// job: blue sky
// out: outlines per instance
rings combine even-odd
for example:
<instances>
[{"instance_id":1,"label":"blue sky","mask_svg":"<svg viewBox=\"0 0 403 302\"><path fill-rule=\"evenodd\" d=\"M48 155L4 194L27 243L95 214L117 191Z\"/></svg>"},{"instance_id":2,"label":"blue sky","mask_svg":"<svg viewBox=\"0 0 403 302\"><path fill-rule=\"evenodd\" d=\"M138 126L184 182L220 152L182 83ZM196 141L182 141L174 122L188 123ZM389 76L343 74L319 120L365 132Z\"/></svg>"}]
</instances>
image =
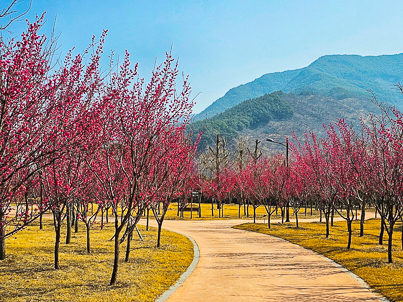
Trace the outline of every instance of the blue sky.
<instances>
[{"instance_id":1,"label":"blue sky","mask_svg":"<svg viewBox=\"0 0 403 302\"><path fill-rule=\"evenodd\" d=\"M263 74L305 67L321 56L329 54L344 54L375 55L403 53L402 31L403 27L403 14L400 1L359 1L347 0L332 1L250 0L216 1L142 0L117 0L113 1L97 0L32 0L32 6L26 18L33 22L35 15L45 12L47 22L44 28L44 33L49 34L57 14L56 33L60 34L59 43L59 51L63 54L74 47L81 53L90 42L92 35L99 36L104 28L109 30L105 46L105 68L107 68L107 56L112 49L118 55L122 57L126 48L131 55L131 61L139 63L139 72L141 77L148 78L157 58L159 63L163 60L165 51L169 50L173 43L173 56L179 59L179 69L189 75L193 96L201 93L196 99L195 113L199 112L223 95L231 88L251 81ZM23 20L8 27L13 35L18 35L25 27ZM23 10L30 0L24 0L17 8ZM0 0L0 9L6 6L11 0Z\"/></svg>"}]
</instances>

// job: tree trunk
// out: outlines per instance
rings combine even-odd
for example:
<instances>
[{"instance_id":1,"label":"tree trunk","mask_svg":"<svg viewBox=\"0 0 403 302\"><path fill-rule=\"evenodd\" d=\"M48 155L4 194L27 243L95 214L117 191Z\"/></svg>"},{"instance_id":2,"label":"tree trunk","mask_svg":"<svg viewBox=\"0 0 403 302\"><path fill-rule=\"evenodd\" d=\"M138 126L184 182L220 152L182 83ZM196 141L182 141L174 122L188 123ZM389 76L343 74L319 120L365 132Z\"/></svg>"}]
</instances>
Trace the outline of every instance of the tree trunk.
<instances>
[{"instance_id":1,"label":"tree trunk","mask_svg":"<svg viewBox=\"0 0 403 302\"><path fill-rule=\"evenodd\" d=\"M0 209L0 260L5 260L6 254L5 247L6 243L5 242L5 238L4 215L2 211Z\"/></svg>"},{"instance_id":2,"label":"tree trunk","mask_svg":"<svg viewBox=\"0 0 403 302\"><path fill-rule=\"evenodd\" d=\"M43 228L43 215L41 212L39 220L40 224L40 227L39 227L41 231Z\"/></svg>"},{"instance_id":3,"label":"tree trunk","mask_svg":"<svg viewBox=\"0 0 403 302\"><path fill-rule=\"evenodd\" d=\"M393 235L393 225L390 225L390 228L388 234L388 263L393 263L392 256L392 251Z\"/></svg>"},{"instance_id":4,"label":"tree trunk","mask_svg":"<svg viewBox=\"0 0 403 302\"><path fill-rule=\"evenodd\" d=\"M121 232L115 232L114 243L114 255L113 270L110 282L110 285L114 285L116 282L118 269L119 259L120 248L119 237L119 233Z\"/></svg>"},{"instance_id":5,"label":"tree trunk","mask_svg":"<svg viewBox=\"0 0 403 302\"><path fill-rule=\"evenodd\" d=\"M160 246L161 232L162 226L162 222L161 220L158 224L158 229L157 244L157 248L161 247Z\"/></svg>"},{"instance_id":6,"label":"tree trunk","mask_svg":"<svg viewBox=\"0 0 403 302\"><path fill-rule=\"evenodd\" d=\"M240 220L241 216L241 203L239 203L238 213L238 217Z\"/></svg>"},{"instance_id":7,"label":"tree trunk","mask_svg":"<svg viewBox=\"0 0 403 302\"><path fill-rule=\"evenodd\" d=\"M271 226L270 222L271 218L271 214L268 214L267 218L268 216L268 227L270 230Z\"/></svg>"},{"instance_id":8,"label":"tree trunk","mask_svg":"<svg viewBox=\"0 0 403 302\"><path fill-rule=\"evenodd\" d=\"M54 265L55 269L59 269L60 268L59 261L59 250L60 246L61 230L61 214L59 213L55 214L54 212L54 216L55 236L55 240L54 259Z\"/></svg>"},{"instance_id":9,"label":"tree trunk","mask_svg":"<svg viewBox=\"0 0 403 302\"><path fill-rule=\"evenodd\" d=\"M71 220L72 222L71 215L71 210L69 206L67 209L67 222L66 239L66 244L70 244L71 240Z\"/></svg>"},{"instance_id":10,"label":"tree trunk","mask_svg":"<svg viewBox=\"0 0 403 302\"><path fill-rule=\"evenodd\" d=\"M74 232L77 233L78 233L79 227L78 226L79 222L78 215L76 215L75 218Z\"/></svg>"},{"instance_id":11,"label":"tree trunk","mask_svg":"<svg viewBox=\"0 0 403 302\"><path fill-rule=\"evenodd\" d=\"M334 225L334 214L335 210L333 206L331 213L331 224L332 228Z\"/></svg>"},{"instance_id":12,"label":"tree trunk","mask_svg":"<svg viewBox=\"0 0 403 302\"><path fill-rule=\"evenodd\" d=\"M384 228L384 220L382 216L381 217L381 227L379 237L379 245L383 245Z\"/></svg>"},{"instance_id":13,"label":"tree trunk","mask_svg":"<svg viewBox=\"0 0 403 302\"><path fill-rule=\"evenodd\" d=\"M360 226L360 235L358 236L363 237L364 235L364 230L365 216L366 212L365 211L365 204L363 204L361 209Z\"/></svg>"},{"instance_id":14,"label":"tree trunk","mask_svg":"<svg viewBox=\"0 0 403 302\"><path fill-rule=\"evenodd\" d=\"M289 206L289 201L287 201L286 208L286 221L284 222L290 222Z\"/></svg>"},{"instance_id":15,"label":"tree trunk","mask_svg":"<svg viewBox=\"0 0 403 302\"><path fill-rule=\"evenodd\" d=\"M282 224L284 224L284 209L285 208L281 207L281 212Z\"/></svg>"},{"instance_id":16,"label":"tree trunk","mask_svg":"<svg viewBox=\"0 0 403 302\"><path fill-rule=\"evenodd\" d=\"M89 223L86 223L86 242L87 248L87 252L89 255L91 251L90 250L90 227Z\"/></svg>"},{"instance_id":17,"label":"tree trunk","mask_svg":"<svg viewBox=\"0 0 403 302\"><path fill-rule=\"evenodd\" d=\"M298 218L298 214L299 213L295 212L296 222L296 228L299 228Z\"/></svg>"},{"instance_id":18,"label":"tree trunk","mask_svg":"<svg viewBox=\"0 0 403 302\"><path fill-rule=\"evenodd\" d=\"M129 260L130 254L131 242L133 235L133 234L131 231L129 235L128 233L127 240L126 252L125 257L125 262L128 262Z\"/></svg>"},{"instance_id":19,"label":"tree trunk","mask_svg":"<svg viewBox=\"0 0 403 302\"><path fill-rule=\"evenodd\" d=\"M322 222L322 210L321 209L319 210L320 214L320 221L318 222Z\"/></svg>"},{"instance_id":20,"label":"tree trunk","mask_svg":"<svg viewBox=\"0 0 403 302\"><path fill-rule=\"evenodd\" d=\"M211 199L211 209L212 217L214 217L214 212L213 199Z\"/></svg>"},{"instance_id":21,"label":"tree trunk","mask_svg":"<svg viewBox=\"0 0 403 302\"><path fill-rule=\"evenodd\" d=\"M247 200L247 206L246 211L247 209L247 215L246 213L248 219L249 217L249 200Z\"/></svg>"},{"instance_id":22,"label":"tree trunk","mask_svg":"<svg viewBox=\"0 0 403 302\"><path fill-rule=\"evenodd\" d=\"M253 215L254 223L256 223L256 208L254 204L253 206Z\"/></svg>"},{"instance_id":23,"label":"tree trunk","mask_svg":"<svg viewBox=\"0 0 403 302\"><path fill-rule=\"evenodd\" d=\"M100 225L101 231L103 229L104 221L104 209L102 209L101 212L101 227Z\"/></svg>"},{"instance_id":24,"label":"tree trunk","mask_svg":"<svg viewBox=\"0 0 403 302\"><path fill-rule=\"evenodd\" d=\"M326 238L328 238L330 233L329 221L330 219L330 214L329 212L325 212L324 215L325 215L326 227Z\"/></svg>"},{"instance_id":25,"label":"tree trunk","mask_svg":"<svg viewBox=\"0 0 403 302\"><path fill-rule=\"evenodd\" d=\"M147 208L146 215L146 231L150 230L149 229L149 208ZM179 210L178 213L179 215Z\"/></svg>"},{"instance_id":26,"label":"tree trunk","mask_svg":"<svg viewBox=\"0 0 403 302\"><path fill-rule=\"evenodd\" d=\"M351 220L347 220L348 234L348 240L347 249L350 249L351 245L352 237L352 222Z\"/></svg>"}]
</instances>

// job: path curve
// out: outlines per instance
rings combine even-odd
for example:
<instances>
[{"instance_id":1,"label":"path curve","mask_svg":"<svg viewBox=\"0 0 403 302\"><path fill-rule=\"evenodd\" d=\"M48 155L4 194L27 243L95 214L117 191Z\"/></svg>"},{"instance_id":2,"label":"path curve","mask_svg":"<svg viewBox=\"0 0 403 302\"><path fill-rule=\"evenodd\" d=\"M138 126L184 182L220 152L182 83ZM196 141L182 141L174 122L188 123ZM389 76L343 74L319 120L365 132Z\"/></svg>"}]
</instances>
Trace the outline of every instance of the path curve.
<instances>
[{"instance_id":1,"label":"path curve","mask_svg":"<svg viewBox=\"0 0 403 302\"><path fill-rule=\"evenodd\" d=\"M176 221L164 221L164 228L190 236L197 242L200 252L200 257L198 265L186 280L166 301L170 302L183 301L220 301L327 301L387 301L372 292L342 268L328 259L311 251L273 236L234 229L231 226L249 221L233 220Z\"/></svg>"}]
</instances>

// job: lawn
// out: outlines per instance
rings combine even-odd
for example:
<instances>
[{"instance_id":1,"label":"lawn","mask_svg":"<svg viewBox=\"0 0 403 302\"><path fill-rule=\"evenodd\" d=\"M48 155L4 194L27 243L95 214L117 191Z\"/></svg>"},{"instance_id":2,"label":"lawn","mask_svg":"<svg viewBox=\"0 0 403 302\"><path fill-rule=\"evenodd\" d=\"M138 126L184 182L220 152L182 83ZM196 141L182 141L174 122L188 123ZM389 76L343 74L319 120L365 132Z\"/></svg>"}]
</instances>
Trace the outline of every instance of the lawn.
<instances>
[{"instance_id":1,"label":"lawn","mask_svg":"<svg viewBox=\"0 0 403 302\"><path fill-rule=\"evenodd\" d=\"M0 262L0 301L153 301L175 283L193 260L193 246L189 239L183 236L166 230L162 230L162 237L161 248L156 248L156 229L152 228L147 232L139 225L144 241L140 241L136 233L133 238L131 253L131 258L128 263L122 261L119 266L118 280L115 286L108 286L112 271L113 255L113 241L109 241L113 235L113 227L112 223L107 224L102 231L97 226L91 231L92 253L87 256L85 246L85 228L81 225L78 233L73 233L71 245L61 244L60 253L61 270L53 270L53 255L54 233L51 220L46 220L42 231L37 224L33 224L15 236L6 240L7 256L6 260ZM124 259L125 242L121 246L121 258Z\"/></svg>"},{"instance_id":2,"label":"lawn","mask_svg":"<svg viewBox=\"0 0 403 302\"><path fill-rule=\"evenodd\" d=\"M325 238L325 224L317 222L309 223L301 222L298 230L293 223L281 225L277 223L269 230L266 224L253 224L249 223L236 226L234 228L250 231L258 232L279 237L307 248L324 255L345 267L349 270L362 278L373 288L378 292L382 294L392 301L403 301L403 253L401 239L402 226L399 223L396 227L394 235L393 258L394 262L391 264L387 263L387 238L385 233L383 246L378 244L378 238L380 227L380 219L372 219L365 222L365 235L359 238L359 221L353 222L353 232L352 247L349 251L346 247L347 245L347 230L346 223L341 221L335 222L334 227L331 228L331 234L329 238Z\"/></svg>"}]
</instances>

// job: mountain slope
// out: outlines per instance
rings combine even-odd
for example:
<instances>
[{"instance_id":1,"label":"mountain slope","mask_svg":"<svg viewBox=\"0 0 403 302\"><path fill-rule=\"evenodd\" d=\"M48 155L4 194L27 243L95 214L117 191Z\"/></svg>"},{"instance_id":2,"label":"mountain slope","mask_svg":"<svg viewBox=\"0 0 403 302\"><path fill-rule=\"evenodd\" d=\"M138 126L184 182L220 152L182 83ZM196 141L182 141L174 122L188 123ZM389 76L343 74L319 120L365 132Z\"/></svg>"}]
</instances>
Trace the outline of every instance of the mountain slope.
<instances>
[{"instance_id":1,"label":"mountain slope","mask_svg":"<svg viewBox=\"0 0 403 302\"><path fill-rule=\"evenodd\" d=\"M228 142L237 137L239 133L245 130L252 130L266 125L271 121L281 121L290 119L293 115L292 108L282 99L287 95L282 92L277 92L270 94L266 94L261 97L247 100L213 117L203 121L199 121L191 124L189 128L193 133L197 134L203 132L198 149L201 150L205 149L207 145L213 146L216 134L220 134L226 138Z\"/></svg>"},{"instance_id":2,"label":"mountain slope","mask_svg":"<svg viewBox=\"0 0 403 302\"><path fill-rule=\"evenodd\" d=\"M290 93L276 92L257 98L245 101L211 118L190 124L190 129L196 134L203 132L199 146L199 152L204 151L208 145L214 146L216 133L225 137L230 146L234 138L241 136L246 137L251 143L257 139L263 142L262 147L267 153L282 152L283 148L281 145L271 144L264 140L269 137L278 141L284 141L284 136L291 137L294 133L299 139L303 139L305 133L313 132L322 138L325 134L324 125L336 122L341 118L345 119L348 124L354 124L356 129L360 128L360 118L367 119L369 113L379 114L381 110L370 100L364 97L354 97L349 91L336 87L323 94L317 92L305 91L298 93Z\"/></svg>"},{"instance_id":3,"label":"mountain slope","mask_svg":"<svg viewBox=\"0 0 403 302\"><path fill-rule=\"evenodd\" d=\"M304 91L309 91L319 93L323 95L328 94L331 89L341 89L349 92L351 96L362 98L372 97L368 90L372 90L376 95L379 100L395 105L399 108L403 108L403 98L401 94L395 92L394 86L399 82L403 82L403 54L395 55L372 56L344 55L332 55L324 56L315 61L307 67L301 69L267 74L251 82L231 89L221 98L216 101L202 112L194 117L194 121L202 120L224 111L234 106L247 99L257 97L263 94L279 90L297 93Z\"/></svg>"}]
</instances>

